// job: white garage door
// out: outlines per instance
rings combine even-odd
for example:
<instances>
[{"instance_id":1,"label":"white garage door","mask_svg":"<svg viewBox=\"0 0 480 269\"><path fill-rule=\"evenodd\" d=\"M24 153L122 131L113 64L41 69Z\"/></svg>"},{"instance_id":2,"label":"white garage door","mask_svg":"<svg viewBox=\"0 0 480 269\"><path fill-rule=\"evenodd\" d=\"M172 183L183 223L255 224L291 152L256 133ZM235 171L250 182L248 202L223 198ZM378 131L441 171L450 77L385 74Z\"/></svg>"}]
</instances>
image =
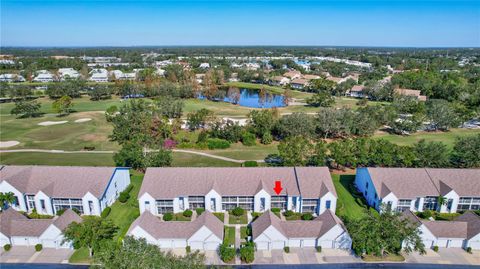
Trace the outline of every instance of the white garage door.
<instances>
[{"instance_id":1,"label":"white garage door","mask_svg":"<svg viewBox=\"0 0 480 269\"><path fill-rule=\"evenodd\" d=\"M217 242L205 242L204 247L205 250L217 250L217 249L219 245L219 243Z\"/></svg>"},{"instance_id":2,"label":"white garage door","mask_svg":"<svg viewBox=\"0 0 480 269\"><path fill-rule=\"evenodd\" d=\"M470 247L475 250L480 250L480 241L471 241L470 243Z\"/></svg>"},{"instance_id":3,"label":"white garage door","mask_svg":"<svg viewBox=\"0 0 480 269\"><path fill-rule=\"evenodd\" d=\"M43 247L48 248L57 248L57 241L53 240L42 240L41 245L42 243Z\"/></svg>"},{"instance_id":4,"label":"white garage door","mask_svg":"<svg viewBox=\"0 0 480 269\"><path fill-rule=\"evenodd\" d=\"M172 243L172 247L175 248L185 248L187 245L185 240L173 240Z\"/></svg>"},{"instance_id":5,"label":"white garage door","mask_svg":"<svg viewBox=\"0 0 480 269\"><path fill-rule=\"evenodd\" d=\"M193 242L189 242L189 244L191 248L192 249L199 250L203 250L204 244L203 242L199 241L191 241Z\"/></svg>"},{"instance_id":6,"label":"white garage door","mask_svg":"<svg viewBox=\"0 0 480 269\"><path fill-rule=\"evenodd\" d=\"M25 246L30 246L35 245L38 243L38 239L31 238L13 237L12 238L12 245Z\"/></svg>"},{"instance_id":7,"label":"white garage door","mask_svg":"<svg viewBox=\"0 0 480 269\"><path fill-rule=\"evenodd\" d=\"M273 241L271 244L270 250L271 249L283 249L285 245L284 242L285 241Z\"/></svg>"},{"instance_id":8,"label":"white garage door","mask_svg":"<svg viewBox=\"0 0 480 269\"><path fill-rule=\"evenodd\" d=\"M437 240L437 246L442 248L446 248L447 246L448 240L444 239L441 239Z\"/></svg>"},{"instance_id":9,"label":"white garage door","mask_svg":"<svg viewBox=\"0 0 480 269\"><path fill-rule=\"evenodd\" d=\"M423 243L426 249L429 249L433 247L433 243L435 243L431 240L424 240Z\"/></svg>"},{"instance_id":10,"label":"white garage door","mask_svg":"<svg viewBox=\"0 0 480 269\"><path fill-rule=\"evenodd\" d=\"M463 244L463 240L448 240L448 242L447 243L449 248L461 248Z\"/></svg>"},{"instance_id":11,"label":"white garage door","mask_svg":"<svg viewBox=\"0 0 480 269\"><path fill-rule=\"evenodd\" d=\"M324 249L330 249L334 248L334 241L330 240L322 240L324 241L319 241L318 244L320 246Z\"/></svg>"},{"instance_id":12,"label":"white garage door","mask_svg":"<svg viewBox=\"0 0 480 269\"><path fill-rule=\"evenodd\" d=\"M306 240L302 240L301 245L301 247L314 247L315 245L315 241L317 240L313 239L304 239Z\"/></svg>"},{"instance_id":13,"label":"white garage door","mask_svg":"<svg viewBox=\"0 0 480 269\"><path fill-rule=\"evenodd\" d=\"M257 249L260 250L268 250L269 248L269 243L267 242L255 242L256 246Z\"/></svg>"},{"instance_id":14,"label":"white garage door","mask_svg":"<svg viewBox=\"0 0 480 269\"><path fill-rule=\"evenodd\" d=\"M289 240L289 247L301 247L301 241L303 240Z\"/></svg>"}]
</instances>

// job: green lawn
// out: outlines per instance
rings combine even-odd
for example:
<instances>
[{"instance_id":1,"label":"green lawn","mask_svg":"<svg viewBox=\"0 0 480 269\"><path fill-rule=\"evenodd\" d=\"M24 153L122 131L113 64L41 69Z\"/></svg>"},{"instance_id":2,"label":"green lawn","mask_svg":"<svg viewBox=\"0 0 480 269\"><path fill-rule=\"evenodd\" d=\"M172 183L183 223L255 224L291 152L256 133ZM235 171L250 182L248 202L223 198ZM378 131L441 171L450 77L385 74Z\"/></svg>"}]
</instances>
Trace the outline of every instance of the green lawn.
<instances>
[{"instance_id":1,"label":"green lawn","mask_svg":"<svg viewBox=\"0 0 480 269\"><path fill-rule=\"evenodd\" d=\"M411 145L423 139L427 141L444 142L447 146L452 147L457 137L464 137L473 135L480 134L480 129L452 129L447 132L420 132L416 133L406 136L397 135L393 134L378 134L373 137L385 139L393 143L400 145Z\"/></svg>"},{"instance_id":2,"label":"green lawn","mask_svg":"<svg viewBox=\"0 0 480 269\"><path fill-rule=\"evenodd\" d=\"M183 214L183 212L180 212L175 214L174 213L174 217L172 221L191 221L191 217L185 217Z\"/></svg>"},{"instance_id":3,"label":"green lawn","mask_svg":"<svg viewBox=\"0 0 480 269\"><path fill-rule=\"evenodd\" d=\"M230 158L240 160L263 160L266 156L270 154L275 154L279 152L277 148L278 142L275 142L269 145L264 145L257 142L257 145L253 146L245 146L239 142L237 143L231 144L229 148L225 149L211 150L206 150L202 152L204 152L216 155Z\"/></svg>"},{"instance_id":4,"label":"green lawn","mask_svg":"<svg viewBox=\"0 0 480 269\"><path fill-rule=\"evenodd\" d=\"M224 226L224 236L223 243L229 245L234 245L235 243L235 227Z\"/></svg>"},{"instance_id":5,"label":"green lawn","mask_svg":"<svg viewBox=\"0 0 480 269\"><path fill-rule=\"evenodd\" d=\"M223 224L224 221L224 215L226 214L222 213L215 213L217 212L213 213Z\"/></svg>"},{"instance_id":6,"label":"green lawn","mask_svg":"<svg viewBox=\"0 0 480 269\"><path fill-rule=\"evenodd\" d=\"M301 213L297 213L296 212L291 216L286 217L285 215L285 219L288 221L297 220L301 220L302 213L301 215Z\"/></svg>"},{"instance_id":7,"label":"green lawn","mask_svg":"<svg viewBox=\"0 0 480 269\"><path fill-rule=\"evenodd\" d=\"M355 175L342 175L332 174L333 182L338 196L336 212L336 215L344 219L358 219L362 218L365 214L366 207L363 203L362 199L354 197L354 183Z\"/></svg>"},{"instance_id":8,"label":"green lawn","mask_svg":"<svg viewBox=\"0 0 480 269\"><path fill-rule=\"evenodd\" d=\"M382 257L375 256L371 255L366 255L362 257L362 260L366 262L386 262L384 261L391 262L401 262L405 261L405 258L401 255L393 254L389 254L389 255Z\"/></svg>"},{"instance_id":9,"label":"green lawn","mask_svg":"<svg viewBox=\"0 0 480 269\"><path fill-rule=\"evenodd\" d=\"M248 237L247 232L248 228L246 226L242 226L241 228L240 226L240 238L245 239Z\"/></svg>"},{"instance_id":10,"label":"green lawn","mask_svg":"<svg viewBox=\"0 0 480 269\"><path fill-rule=\"evenodd\" d=\"M174 152L173 157L173 166L178 167L238 167L241 165L238 163L236 163L217 159L198 155L194 154L186 153Z\"/></svg>"},{"instance_id":11,"label":"green lawn","mask_svg":"<svg viewBox=\"0 0 480 269\"><path fill-rule=\"evenodd\" d=\"M77 250L73 253L69 259L70 264L71 263L84 264L90 264L93 260L93 259L89 257L89 252L88 248L84 247Z\"/></svg>"},{"instance_id":12,"label":"green lawn","mask_svg":"<svg viewBox=\"0 0 480 269\"><path fill-rule=\"evenodd\" d=\"M139 210L137 197L142 183L144 174L137 172L133 170L130 170L131 175L131 184L134 186L130 192L130 197L128 201L124 204L117 200L111 207L111 211L107 218L108 219L112 220L119 229L116 236L117 239L120 240L124 237L129 228L131 224L140 214Z\"/></svg>"},{"instance_id":13,"label":"green lawn","mask_svg":"<svg viewBox=\"0 0 480 269\"><path fill-rule=\"evenodd\" d=\"M23 152L17 153L0 153L0 161L2 164L15 165L47 165L70 166L114 166L113 158L113 154L87 153L73 153L69 154L49 153Z\"/></svg>"},{"instance_id":14,"label":"green lawn","mask_svg":"<svg viewBox=\"0 0 480 269\"><path fill-rule=\"evenodd\" d=\"M247 224L248 222L247 212L245 211L244 210L244 214L238 217L234 215L230 212L229 215L229 224Z\"/></svg>"}]
</instances>

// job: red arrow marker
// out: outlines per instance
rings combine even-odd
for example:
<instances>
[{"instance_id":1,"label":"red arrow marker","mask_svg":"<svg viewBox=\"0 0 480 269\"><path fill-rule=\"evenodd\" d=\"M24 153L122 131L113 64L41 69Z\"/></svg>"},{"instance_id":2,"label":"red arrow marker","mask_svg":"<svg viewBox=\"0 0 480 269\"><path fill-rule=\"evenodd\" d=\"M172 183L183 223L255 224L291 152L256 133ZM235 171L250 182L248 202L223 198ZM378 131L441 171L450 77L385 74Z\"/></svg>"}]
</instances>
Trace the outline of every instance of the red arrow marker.
<instances>
[{"instance_id":1,"label":"red arrow marker","mask_svg":"<svg viewBox=\"0 0 480 269\"><path fill-rule=\"evenodd\" d=\"M275 181L275 185L274 190L275 191L277 195L279 195L283 189L281 185L281 181Z\"/></svg>"}]
</instances>

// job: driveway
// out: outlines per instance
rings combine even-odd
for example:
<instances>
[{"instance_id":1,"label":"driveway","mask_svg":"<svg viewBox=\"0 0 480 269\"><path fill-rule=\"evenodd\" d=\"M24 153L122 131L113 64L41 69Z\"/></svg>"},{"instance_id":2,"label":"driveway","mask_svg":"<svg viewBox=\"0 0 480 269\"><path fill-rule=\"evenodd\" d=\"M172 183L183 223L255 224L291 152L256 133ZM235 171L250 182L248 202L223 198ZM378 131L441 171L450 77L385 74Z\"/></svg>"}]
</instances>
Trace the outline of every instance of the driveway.
<instances>
[{"instance_id":1,"label":"driveway","mask_svg":"<svg viewBox=\"0 0 480 269\"><path fill-rule=\"evenodd\" d=\"M406 262L417 263L445 264L455 264L476 265L480 265L480 251L475 251L471 254L462 249L456 248L440 248L438 252L434 252L432 249L427 249L427 253L424 255L420 255L416 253L413 253L407 256L406 257Z\"/></svg>"},{"instance_id":2,"label":"driveway","mask_svg":"<svg viewBox=\"0 0 480 269\"><path fill-rule=\"evenodd\" d=\"M352 255L347 251L335 249L326 249L319 253L313 248L290 248L290 253L286 253L282 250L262 251L256 251L254 264L311 264L334 263L350 263L361 262L361 260Z\"/></svg>"},{"instance_id":3,"label":"driveway","mask_svg":"<svg viewBox=\"0 0 480 269\"><path fill-rule=\"evenodd\" d=\"M35 251L34 247L15 246L9 251L4 251L2 247L0 254L0 258L1 262L6 263L68 263L68 259L72 254L74 250L66 249L54 249L46 248L39 252Z\"/></svg>"}]
</instances>

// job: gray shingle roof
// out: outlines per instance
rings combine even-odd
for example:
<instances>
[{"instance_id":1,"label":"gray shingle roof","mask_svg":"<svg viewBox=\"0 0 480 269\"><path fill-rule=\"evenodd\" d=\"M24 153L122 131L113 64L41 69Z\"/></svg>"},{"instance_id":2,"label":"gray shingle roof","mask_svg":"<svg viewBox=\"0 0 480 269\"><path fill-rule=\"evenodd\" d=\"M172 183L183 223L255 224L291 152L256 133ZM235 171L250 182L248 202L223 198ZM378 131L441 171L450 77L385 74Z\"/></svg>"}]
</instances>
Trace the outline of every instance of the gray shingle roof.
<instances>
[{"instance_id":1,"label":"gray shingle roof","mask_svg":"<svg viewBox=\"0 0 480 269\"><path fill-rule=\"evenodd\" d=\"M480 169L445 169L423 168L368 168L369 173L373 182L377 193L382 199L391 192L400 199L413 199L417 197L444 195L453 190L461 196L480 196Z\"/></svg>"},{"instance_id":2,"label":"gray shingle roof","mask_svg":"<svg viewBox=\"0 0 480 269\"><path fill-rule=\"evenodd\" d=\"M39 190L51 197L68 198L82 198L86 193L90 192L96 197L100 198L107 186L109 181L115 170L115 167L79 167L57 166L3 166L0 170L0 179L7 182L20 191L27 194L36 194Z\"/></svg>"},{"instance_id":3,"label":"gray shingle roof","mask_svg":"<svg viewBox=\"0 0 480 269\"><path fill-rule=\"evenodd\" d=\"M220 239L223 239L223 223L209 211L206 211L192 221L168 221L170 222L163 221L149 212L150 211L146 211L141 214L141 216L134 221L130 227L128 233L129 233L137 226L141 228L157 239L166 238L182 238L188 239L202 227L205 226Z\"/></svg>"},{"instance_id":4,"label":"gray shingle roof","mask_svg":"<svg viewBox=\"0 0 480 269\"><path fill-rule=\"evenodd\" d=\"M82 218L76 213L72 210L71 209L67 209L62 215L57 218L54 219L53 224L62 231L66 229L65 228L73 222L79 223L82 222Z\"/></svg>"},{"instance_id":5,"label":"gray shingle roof","mask_svg":"<svg viewBox=\"0 0 480 269\"><path fill-rule=\"evenodd\" d=\"M326 211L312 221L283 221L270 211L265 212L252 223L252 235L254 240L265 231L268 227L272 226L286 237L289 238L318 238L322 236L330 230L336 225L341 225L344 230L345 228L342 221L329 210Z\"/></svg>"},{"instance_id":6,"label":"gray shingle roof","mask_svg":"<svg viewBox=\"0 0 480 269\"><path fill-rule=\"evenodd\" d=\"M457 221L467 222L468 223L467 232L467 239L470 239L479 234L480 234L480 216L479 216L472 212L467 212L454 219Z\"/></svg>"},{"instance_id":7,"label":"gray shingle roof","mask_svg":"<svg viewBox=\"0 0 480 269\"><path fill-rule=\"evenodd\" d=\"M317 198L328 190L337 195L327 168L321 167L302 168L284 167L263 167L261 168L148 168L145 175L140 192L138 197L141 197L144 193L148 193L155 198L173 198L188 195L205 195L213 189L221 195L246 195L253 196L264 186L266 191L271 195L276 195L273 189L277 180L281 180L283 189L280 195L286 195L297 196L301 193L304 198Z\"/></svg>"},{"instance_id":8,"label":"gray shingle roof","mask_svg":"<svg viewBox=\"0 0 480 269\"><path fill-rule=\"evenodd\" d=\"M455 221L432 221L422 220L422 222L436 237L445 238L467 238L467 222Z\"/></svg>"}]
</instances>

